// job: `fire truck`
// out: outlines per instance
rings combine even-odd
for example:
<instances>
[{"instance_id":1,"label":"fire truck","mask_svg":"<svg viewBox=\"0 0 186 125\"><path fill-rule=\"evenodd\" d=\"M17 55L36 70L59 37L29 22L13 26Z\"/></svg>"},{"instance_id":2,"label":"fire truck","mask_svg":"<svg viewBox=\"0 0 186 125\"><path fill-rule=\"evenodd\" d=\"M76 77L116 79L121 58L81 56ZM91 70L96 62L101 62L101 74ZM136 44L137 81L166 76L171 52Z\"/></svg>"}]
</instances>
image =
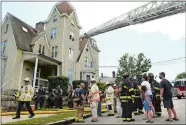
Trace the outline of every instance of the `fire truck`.
<instances>
[{"instance_id":1,"label":"fire truck","mask_svg":"<svg viewBox=\"0 0 186 125\"><path fill-rule=\"evenodd\" d=\"M173 88L177 89L177 93L175 97L179 98L177 99L181 99L181 98L186 96L186 78L182 79L179 79L174 82L174 84Z\"/></svg>"}]
</instances>

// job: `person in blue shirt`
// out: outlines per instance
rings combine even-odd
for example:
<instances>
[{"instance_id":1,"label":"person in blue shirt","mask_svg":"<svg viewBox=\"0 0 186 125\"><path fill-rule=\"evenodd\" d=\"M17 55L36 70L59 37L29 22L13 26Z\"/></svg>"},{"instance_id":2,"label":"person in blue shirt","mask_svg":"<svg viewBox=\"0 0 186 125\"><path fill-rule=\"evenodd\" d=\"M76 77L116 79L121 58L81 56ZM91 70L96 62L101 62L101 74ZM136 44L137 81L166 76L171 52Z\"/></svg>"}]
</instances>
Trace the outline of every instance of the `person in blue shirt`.
<instances>
[{"instance_id":1,"label":"person in blue shirt","mask_svg":"<svg viewBox=\"0 0 186 125\"><path fill-rule=\"evenodd\" d=\"M154 122L153 119L153 115L152 108L153 104L152 106L152 101L150 95L147 94L147 87L146 86L142 86L141 88L143 100L145 113L146 121L147 119L146 123L153 123Z\"/></svg>"}]
</instances>

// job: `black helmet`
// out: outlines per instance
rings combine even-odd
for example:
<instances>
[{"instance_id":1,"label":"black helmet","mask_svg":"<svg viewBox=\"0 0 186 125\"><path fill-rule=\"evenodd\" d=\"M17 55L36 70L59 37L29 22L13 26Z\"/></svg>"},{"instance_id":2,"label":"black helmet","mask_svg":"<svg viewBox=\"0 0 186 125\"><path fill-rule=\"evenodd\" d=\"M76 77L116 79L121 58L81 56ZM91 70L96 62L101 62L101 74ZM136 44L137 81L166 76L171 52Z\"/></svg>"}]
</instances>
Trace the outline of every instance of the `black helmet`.
<instances>
[{"instance_id":1,"label":"black helmet","mask_svg":"<svg viewBox=\"0 0 186 125\"><path fill-rule=\"evenodd\" d=\"M148 77L154 77L154 74L152 73L148 73Z\"/></svg>"}]
</instances>

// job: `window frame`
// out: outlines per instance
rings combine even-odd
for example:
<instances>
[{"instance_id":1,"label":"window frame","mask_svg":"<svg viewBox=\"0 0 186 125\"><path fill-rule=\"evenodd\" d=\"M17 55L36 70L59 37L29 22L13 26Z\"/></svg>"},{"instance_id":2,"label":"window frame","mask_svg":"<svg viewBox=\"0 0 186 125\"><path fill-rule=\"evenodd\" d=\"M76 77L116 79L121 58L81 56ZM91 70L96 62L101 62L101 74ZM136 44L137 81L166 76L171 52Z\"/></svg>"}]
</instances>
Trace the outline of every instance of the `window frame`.
<instances>
[{"instance_id":1,"label":"window frame","mask_svg":"<svg viewBox=\"0 0 186 125\"><path fill-rule=\"evenodd\" d=\"M57 56L58 46L53 46L52 49L52 58L56 58Z\"/></svg>"},{"instance_id":2,"label":"window frame","mask_svg":"<svg viewBox=\"0 0 186 125\"><path fill-rule=\"evenodd\" d=\"M52 29L50 35L51 40L52 39L56 38L56 36L57 32L56 34L57 30L56 29L58 28L55 27L53 28Z\"/></svg>"},{"instance_id":3,"label":"window frame","mask_svg":"<svg viewBox=\"0 0 186 125\"><path fill-rule=\"evenodd\" d=\"M57 16L55 14L53 18L53 23L56 23L57 21Z\"/></svg>"},{"instance_id":4,"label":"window frame","mask_svg":"<svg viewBox=\"0 0 186 125\"><path fill-rule=\"evenodd\" d=\"M1 41L1 48L2 52L0 52L4 54L6 50L7 45L7 41L5 40L3 41Z\"/></svg>"},{"instance_id":5,"label":"window frame","mask_svg":"<svg viewBox=\"0 0 186 125\"><path fill-rule=\"evenodd\" d=\"M73 60L73 49L71 48L69 48L69 59L72 60Z\"/></svg>"},{"instance_id":6,"label":"window frame","mask_svg":"<svg viewBox=\"0 0 186 125\"><path fill-rule=\"evenodd\" d=\"M6 24L5 28L4 33L7 33L8 32L9 24Z\"/></svg>"},{"instance_id":7,"label":"window frame","mask_svg":"<svg viewBox=\"0 0 186 125\"><path fill-rule=\"evenodd\" d=\"M71 25L75 26L75 23L73 17L71 20Z\"/></svg>"},{"instance_id":8,"label":"window frame","mask_svg":"<svg viewBox=\"0 0 186 125\"><path fill-rule=\"evenodd\" d=\"M74 32L70 31L69 39L73 41L74 41Z\"/></svg>"}]
</instances>

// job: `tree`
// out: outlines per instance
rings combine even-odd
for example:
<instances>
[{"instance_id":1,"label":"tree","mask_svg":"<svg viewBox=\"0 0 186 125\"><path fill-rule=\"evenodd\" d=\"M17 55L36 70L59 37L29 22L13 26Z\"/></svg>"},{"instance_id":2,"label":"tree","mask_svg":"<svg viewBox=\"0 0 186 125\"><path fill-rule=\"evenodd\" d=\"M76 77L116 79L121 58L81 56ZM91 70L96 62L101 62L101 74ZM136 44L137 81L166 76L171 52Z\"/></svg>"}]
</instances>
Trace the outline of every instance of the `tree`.
<instances>
[{"instance_id":1,"label":"tree","mask_svg":"<svg viewBox=\"0 0 186 125\"><path fill-rule=\"evenodd\" d=\"M181 72L183 73L178 74L176 78L177 79L181 79L186 78L186 72Z\"/></svg>"},{"instance_id":2,"label":"tree","mask_svg":"<svg viewBox=\"0 0 186 125\"><path fill-rule=\"evenodd\" d=\"M151 63L150 59L147 59L144 55L143 53L138 54L136 58L135 55L130 55L127 53L126 53L120 58L119 63L119 68L117 74L116 80L119 81L120 81L122 77L125 74L123 73L127 73L131 75L140 75L144 72L147 72L151 67Z\"/></svg>"}]
</instances>

